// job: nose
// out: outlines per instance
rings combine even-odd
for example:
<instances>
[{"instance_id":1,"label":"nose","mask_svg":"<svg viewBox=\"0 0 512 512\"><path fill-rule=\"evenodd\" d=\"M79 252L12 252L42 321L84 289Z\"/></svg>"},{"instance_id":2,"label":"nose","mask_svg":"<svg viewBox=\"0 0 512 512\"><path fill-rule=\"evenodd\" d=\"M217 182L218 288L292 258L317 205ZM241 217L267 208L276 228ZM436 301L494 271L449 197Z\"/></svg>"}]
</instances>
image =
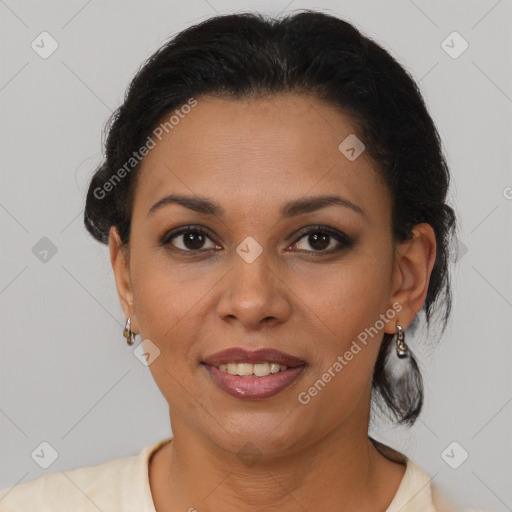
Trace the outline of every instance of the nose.
<instances>
[{"instance_id":1,"label":"nose","mask_svg":"<svg viewBox=\"0 0 512 512\"><path fill-rule=\"evenodd\" d=\"M283 280L276 271L271 268L270 259L263 253L250 264L237 254L235 255L232 269L223 281L222 294L217 306L217 313L223 320L234 324L239 323L247 331L260 329L271 325L285 322L291 314L291 307L288 295L289 291Z\"/></svg>"}]
</instances>

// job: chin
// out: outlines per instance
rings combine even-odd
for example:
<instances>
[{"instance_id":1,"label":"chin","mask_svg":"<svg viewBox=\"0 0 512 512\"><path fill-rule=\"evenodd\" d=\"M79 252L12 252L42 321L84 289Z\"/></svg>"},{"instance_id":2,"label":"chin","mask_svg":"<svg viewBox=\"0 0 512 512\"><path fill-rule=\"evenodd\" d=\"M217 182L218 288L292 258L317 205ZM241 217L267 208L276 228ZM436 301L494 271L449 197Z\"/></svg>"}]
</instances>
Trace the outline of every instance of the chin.
<instances>
[{"instance_id":1,"label":"chin","mask_svg":"<svg viewBox=\"0 0 512 512\"><path fill-rule=\"evenodd\" d=\"M254 451L263 455L271 454L284 455L308 433L302 431L305 422L299 421L290 414L281 412L280 414L272 414L268 412L249 414L245 412L235 413L231 416L223 416L222 428L214 421L215 432L210 431L208 436L212 442L222 449L241 456L244 451ZM297 429L302 425L301 431Z\"/></svg>"}]
</instances>

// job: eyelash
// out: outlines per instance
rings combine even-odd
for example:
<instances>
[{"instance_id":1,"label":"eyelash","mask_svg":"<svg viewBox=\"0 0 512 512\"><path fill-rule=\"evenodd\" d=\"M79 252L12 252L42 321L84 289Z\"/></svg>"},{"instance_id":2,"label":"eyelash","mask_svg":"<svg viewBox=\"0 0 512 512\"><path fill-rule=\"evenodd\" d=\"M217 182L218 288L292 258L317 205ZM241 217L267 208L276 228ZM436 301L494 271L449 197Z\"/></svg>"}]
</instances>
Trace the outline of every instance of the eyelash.
<instances>
[{"instance_id":1,"label":"eyelash","mask_svg":"<svg viewBox=\"0 0 512 512\"><path fill-rule=\"evenodd\" d=\"M317 254L332 254L351 247L354 243L354 240L342 232L326 226L318 225L308 226L307 230L301 232L291 245L298 243L303 238L307 235L320 233L328 235L336 240L341 245L336 248L327 250L313 250L305 252ZM173 231L167 233L160 239L160 246L167 246L175 238L186 233L192 233L205 235L214 242L214 235L206 228L193 225L184 226ZM216 250L212 249L184 250L173 246L173 249L182 253L187 253L196 254Z\"/></svg>"}]
</instances>

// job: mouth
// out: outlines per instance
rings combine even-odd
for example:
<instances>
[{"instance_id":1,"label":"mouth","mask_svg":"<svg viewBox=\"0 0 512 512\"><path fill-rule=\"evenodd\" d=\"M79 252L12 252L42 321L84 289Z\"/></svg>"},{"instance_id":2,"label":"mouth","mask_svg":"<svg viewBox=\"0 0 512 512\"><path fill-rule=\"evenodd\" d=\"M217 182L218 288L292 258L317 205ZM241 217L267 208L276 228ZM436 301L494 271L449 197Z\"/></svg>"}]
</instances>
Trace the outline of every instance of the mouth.
<instances>
[{"instance_id":1,"label":"mouth","mask_svg":"<svg viewBox=\"0 0 512 512\"><path fill-rule=\"evenodd\" d=\"M271 374L275 374L281 371L286 371L288 367L275 362L266 362L254 364L248 363L241 363L232 362L225 364L220 364L217 368L228 373L231 375L235 375L247 377L264 377Z\"/></svg>"},{"instance_id":2,"label":"mouth","mask_svg":"<svg viewBox=\"0 0 512 512\"><path fill-rule=\"evenodd\" d=\"M269 398L276 395L291 386L299 377L307 366L306 362L294 356L272 349L263 349L251 352L240 348L234 348L222 351L207 357L201 363L208 373L212 380L221 390L238 399L258 399Z\"/></svg>"}]
</instances>

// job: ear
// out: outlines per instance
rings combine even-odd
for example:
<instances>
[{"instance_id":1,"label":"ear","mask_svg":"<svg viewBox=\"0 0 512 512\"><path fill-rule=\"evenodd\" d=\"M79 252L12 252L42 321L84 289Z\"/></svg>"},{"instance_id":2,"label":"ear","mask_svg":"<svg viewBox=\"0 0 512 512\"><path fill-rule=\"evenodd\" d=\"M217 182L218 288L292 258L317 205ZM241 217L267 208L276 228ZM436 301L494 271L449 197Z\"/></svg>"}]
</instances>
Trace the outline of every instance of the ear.
<instances>
[{"instance_id":1,"label":"ear","mask_svg":"<svg viewBox=\"0 0 512 512\"><path fill-rule=\"evenodd\" d=\"M385 325L384 333L396 334L396 322L406 329L423 306L427 294L430 277L436 258L436 241L434 229L427 223L416 224L413 230L414 237L397 245L395 255L395 262L393 272L393 288L391 304L398 302L402 307L393 319Z\"/></svg>"},{"instance_id":2,"label":"ear","mask_svg":"<svg viewBox=\"0 0 512 512\"><path fill-rule=\"evenodd\" d=\"M112 226L109 233L109 245L111 262L115 278L117 291L124 314L126 319L130 317L131 328L133 332L138 333L138 328L137 321L133 305L133 295L132 284L130 276L128 254L127 248L123 246L118 232L116 227Z\"/></svg>"}]
</instances>

